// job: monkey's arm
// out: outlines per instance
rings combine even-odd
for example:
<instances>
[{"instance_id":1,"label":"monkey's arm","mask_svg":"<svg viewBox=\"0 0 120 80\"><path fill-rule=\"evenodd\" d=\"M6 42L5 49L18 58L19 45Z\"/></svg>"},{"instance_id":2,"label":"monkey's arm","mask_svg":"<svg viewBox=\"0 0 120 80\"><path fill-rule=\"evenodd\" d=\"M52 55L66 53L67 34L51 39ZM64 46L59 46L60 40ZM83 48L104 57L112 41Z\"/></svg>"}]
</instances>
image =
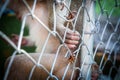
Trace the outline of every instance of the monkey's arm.
<instances>
[{"instance_id":1,"label":"monkey's arm","mask_svg":"<svg viewBox=\"0 0 120 80\"><path fill-rule=\"evenodd\" d=\"M35 64L24 54L19 54L21 55L16 55L13 62L8 75L7 80L28 80L30 73L32 69ZM43 68L44 67L41 67L44 66L48 71L49 73L51 69L53 64L54 59L56 55L54 54L44 53L46 54L43 54L40 64L43 65L41 66L39 65L39 68L37 65L33 73L31 80L46 80L49 75ZM59 80L63 79L62 78L67 65L68 65L69 62L67 60L64 56L60 55L57 58L57 59L53 73L53 74L59 78ZM66 75L65 80L70 80L70 78L73 68L72 69L73 64L69 65L71 66L68 70ZM36 61L38 61L39 57L40 54L38 53L30 53L29 55ZM6 62L5 65L5 70L6 70L11 58L12 57L9 57ZM77 75L76 73L75 76ZM49 57L49 61L48 59ZM74 78L73 80L75 80Z\"/></svg>"}]
</instances>

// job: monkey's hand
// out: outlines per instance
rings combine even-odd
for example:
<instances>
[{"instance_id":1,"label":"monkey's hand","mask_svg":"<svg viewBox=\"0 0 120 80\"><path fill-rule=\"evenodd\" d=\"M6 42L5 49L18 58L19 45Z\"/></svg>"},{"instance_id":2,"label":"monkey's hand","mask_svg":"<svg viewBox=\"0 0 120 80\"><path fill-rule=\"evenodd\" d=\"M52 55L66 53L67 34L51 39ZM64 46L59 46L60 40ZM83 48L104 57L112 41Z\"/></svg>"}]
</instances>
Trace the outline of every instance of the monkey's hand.
<instances>
[{"instance_id":1,"label":"monkey's hand","mask_svg":"<svg viewBox=\"0 0 120 80\"><path fill-rule=\"evenodd\" d=\"M75 61L75 56L74 55L70 55L70 57L68 59L69 62L72 63Z\"/></svg>"},{"instance_id":2,"label":"monkey's hand","mask_svg":"<svg viewBox=\"0 0 120 80\"><path fill-rule=\"evenodd\" d=\"M16 44L14 45L18 45L19 37L18 35L14 34L12 34L11 40ZM23 38L22 37L22 41L21 45L24 46L28 43L27 39Z\"/></svg>"},{"instance_id":3,"label":"monkey's hand","mask_svg":"<svg viewBox=\"0 0 120 80\"><path fill-rule=\"evenodd\" d=\"M65 42L68 47L72 52L75 51L80 41L80 35L77 31L75 32L67 32L67 33L66 37Z\"/></svg>"},{"instance_id":4,"label":"monkey's hand","mask_svg":"<svg viewBox=\"0 0 120 80\"><path fill-rule=\"evenodd\" d=\"M72 52L73 52L77 49L80 39L80 34L77 32L69 32L71 31L67 32L66 39L65 38L65 43L71 51ZM75 60L75 54L72 53L68 59L69 62L73 63Z\"/></svg>"},{"instance_id":5,"label":"monkey's hand","mask_svg":"<svg viewBox=\"0 0 120 80\"><path fill-rule=\"evenodd\" d=\"M93 63L91 68L92 68L91 80L98 80L99 75L103 74L101 73L103 72L99 70L99 66L95 63Z\"/></svg>"}]
</instances>

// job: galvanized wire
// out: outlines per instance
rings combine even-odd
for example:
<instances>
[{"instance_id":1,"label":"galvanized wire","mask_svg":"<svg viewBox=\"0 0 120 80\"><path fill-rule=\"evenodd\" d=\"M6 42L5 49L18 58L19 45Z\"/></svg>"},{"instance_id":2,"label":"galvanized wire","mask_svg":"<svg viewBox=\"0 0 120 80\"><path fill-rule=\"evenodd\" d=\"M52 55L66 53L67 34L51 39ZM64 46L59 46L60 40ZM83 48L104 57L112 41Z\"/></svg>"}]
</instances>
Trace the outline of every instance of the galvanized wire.
<instances>
[{"instance_id":1,"label":"galvanized wire","mask_svg":"<svg viewBox=\"0 0 120 80\"><path fill-rule=\"evenodd\" d=\"M72 80L75 70L79 70L80 71L78 79L80 79L82 78L90 80L91 67L94 62L98 63L100 71L101 70L103 70L108 62L109 62L113 65L110 68L109 72L108 77L111 78L112 70L115 69L120 69L120 66L119 68L117 67L116 66L117 55L120 55L119 53L120 49L120 12L116 19L115 24L114 21L113 23L114 19L112 19L114 13L116 13L115 10L115 9L119 10L120 6L120 1L116 0L114 0L113 6L111 10L109 12L105 9L107 0L102 1L100 0L96 0L96 2L98 5L101 11L95 15L95 18L90 16L93 15L90 13L91 5L93 8L92 2L95 3L95 0L91 0L87 2L91 2L86 4L84 3L88 1L87 0L82 0L81 4L77 5L79 6L76 17L74 19L68 20L64 17L68 15L67 14L63 16L63 15L56 13L56 8L54 2L53 5L54 20L53 31L46 26L34 13L37 1L38 0L34 0L32 8L29 6L26 0L23 0L23 2L27 8L29 12L24 16L22 18L22 23L20 33L20 37L18 42L18 46L16 46L1 30L0 32L0 36L8 42L15 50L12 55L11 60L8 66L7 71L5 75L4 80L6 80L11 66L15 56L18 51L18 53L22 53L24 54L35 64L31 70L29 77L29 80L31 80L32 76L36 66L40 68L42 67L42 69L46 71L49 75L46 79L49 80L51 77L56 79L57 80L58 80L57 76L53 74L53 72L56 62L58 55L59 57L61 47L63 47L63 46L67 49L69 54L66 53L65 55L72 55L72 52L71 51L64 42L65 41L66 33L68 30L69 23L72 23L72 27L73 31L76 31L76 25L80 22L77 22L79 18L79 16L82 10L84 10L84 13L86 13L86 15L87 19L85 19L84 24L89 24L89 26L87 26L89 30L85 30L87 29L83 26L82 30L82 34L80 33L81 42L80 43L78 46L77 51L76 49L73 53L76 53L76 58L79 56L80 50L84 47L86 51L86 54L79 61L81 62L82 60L81 66L77 67L75 65L77 61L75 60L71 77L71 80ZM30 16L38 21L49 33L45 42L41 53L39 56L38 61L35 61L29 54L29 53L21 48L21 44L24 32L25 24L28 17L29 16ZM56 34L62 43L58 48L50 72L46 69L46 67L41 64L41 59L43 55L48 42L49 38L51 35L55 36ZM57 16L58 16L62 19L64 19L67 23L66 28L67 26L64 37L62 38L56 30L57 20ZM65 0L61 1L63 0L59 1L64 4L65 7L68 12L72 13L72 11L70 7L72 2L75 2L71 0L68 0L67 1L69 1L69 5L68 6ZM8 4L9 0L7 0L2 6L1 10L0 11L0 18L5 9ZM63 75L62 80L64 80L65 77L71 63L68 63L68 64ZM84 66L84 65L88 65L88 69L85 70L88 72L84 72L88 75L84 76L82 73L85 67ZM101 58L99 63L95 58L97 58L99 53L99 49L102 55ZM88 36L89 34L89 40L84 39L85 36ZM94 40L92 42L91 37L92 36L94 36ZM112 62L112 56L114 53L114 59ZM93 47L90 48L90 45L91 46L94 41ZM105 59L105 58L108 53L108 56L106 60ZM89 60L89 62L88 63L85 61ZM100 78L101 77L102 79L102 76L98 77ZM93 49L94 47L94 51L92 51ZM120 73L119 70L118 73ZM108 35L107 37L105 36ZM88 42L91 41L90 43Z\"/></svg>"}]
</instances>

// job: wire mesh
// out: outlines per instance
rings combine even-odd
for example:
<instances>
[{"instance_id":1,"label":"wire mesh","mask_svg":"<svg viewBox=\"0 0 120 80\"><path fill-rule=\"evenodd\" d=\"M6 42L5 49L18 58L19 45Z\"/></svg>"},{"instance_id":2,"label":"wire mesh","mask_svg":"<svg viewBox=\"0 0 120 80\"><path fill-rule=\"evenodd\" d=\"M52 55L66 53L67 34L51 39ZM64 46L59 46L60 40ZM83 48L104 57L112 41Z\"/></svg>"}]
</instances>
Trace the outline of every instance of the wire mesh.
<instances>
[{"instance_id":1,"label":"wire mesh","mask_svg":"<svg viewBox=\"0 0 120 80\"><path fill-rule=\"evenodd\" d=\"M76 1L70 0L56 0L65 6L65 12L67 13L60 13L56 11L56 5L53 0L53 6L52 4L53 10L53 20L54 18L53 25L53 30L50 29L43 21L38 18L39 17L34 13L38 2L35 0L32 1L33 3L32 7L28 4L29 0L22 0L21 2L25 5L28 11L23 17L22 15L22 20L20 32L20 36L18 42L18 46L15 45L7 35L0 30L0 36L6 41L13 47L15 51L13 53L9 63L7 67L7 69L5 73L4 80L7 80L12 64L14 61L16 55L18 55L17 53L21 54L20 55L24 54L25 56L29 58L29 59L34 65L31 69L29 73L28 80L31 80L37 66L40 70L41 68L49 75L45 78L48 80L52 78L58 80L59 80L58 76L54 74L55 66L59 57L61 48L63 47L68 50L67 51L64 56L67 60L69 58L72 53L71 51L65 43L66 32L67 32L70 25L72 27L72 31L78 31L80 34L81 41L77 48L73 53L77 54L76 55L75 57L79 59L78 62L76 59L73 63L69 62L67 64L64 71L62 72L64 73L61 79L64 80L69 70L71 64L73 64L73 66L70 78L72 80L76 70L78 70L79 71L77 79L80 80L84 79L87 80L91 80L91 75L95 72L92 72L92 67L94 63L97 63L99 66L98 72L95 73L101 73L97 79L100 80L113 80L119 80L120 68L119 64L120 56L119 58L120 44L120 37L119 33L120 29L120 11L119 13L120 5L120 1L118 0L111 0L109 1L111 4L109 9L107 9L109 4L107 4L107 0L79 0L74 0ZM27 23L28 17L31 17L36 20L49 32L46 39L41 51L39 55L37 60L30 55L30 54L32 54L21 48L22 39L24 34L25 24ZM61 43L58 47L51 65L51 69L49 70L48 71L47 67L42 64L42 58L44 55L45 50L48 42L51 36L56 36L54 37L60 38L59 39ZM59 19L61 20L62 19L67 22L66 29L63 39L56 29L58 27L56 26L59 21ZM1 2L0 17L2 17L2 15L6 9L7 5L13 1L6 0L3 5ZM73 10L76 10L77 13L75 18L71 20L68 20L64 17L68 15L68 11L72 13ZM76 66L77 63L80 63L80 66ZM118 15L117 16L117 17L114 16ZM37 54L39 53L34 53ZM113 72L116 71L115 73ZM38 73L41 74L43 73Z\"/></svg>"}]
</instances>

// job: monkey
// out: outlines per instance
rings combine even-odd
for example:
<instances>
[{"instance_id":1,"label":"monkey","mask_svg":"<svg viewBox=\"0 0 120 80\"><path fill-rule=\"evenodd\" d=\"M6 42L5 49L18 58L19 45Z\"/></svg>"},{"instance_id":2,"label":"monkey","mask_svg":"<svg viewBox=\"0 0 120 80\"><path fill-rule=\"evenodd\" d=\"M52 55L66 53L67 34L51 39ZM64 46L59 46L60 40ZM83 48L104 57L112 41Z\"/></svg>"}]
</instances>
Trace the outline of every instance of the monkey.
<instances>
[{"instance_id":1,"label":"monkey","mask_svg":"<svg viewBox=\"0 0 120 80\"><path fill-rule=\"evenodd\" d=\"M27 18L26 23L29 27L28 26L29 30L29 36L25 37L23 40L23 44L30 46L30 45L35 44L37 47L36 52L41 52L43 46L40 45L43 45L47 35L48 35L48 31L44 29L43 26L36 21L35 20L31 20L29 16L28 19ZM79 36L79 34L77 33L73 33L70 29L69 32L66 34L69 35L65 37L68 38L65 42L69 44L67 44L70 49L76 47L76 44L78 44ZM48 20L49 14L47 13L48 9L47 11L47 6L44 6L45 9L41 9L41 8L38 4L38 7L36 7L35 12L36 16L38 13L37 13L39 10L39 15L41 16L38 16L41 20L42 22L48 26L49 26L49 24ZM51 34L50 38L50 41L48 41L48 46L46 46L46 51L48 52L52 52L50 48L54 46L56 46L56 49L59 44L56 43L59 43L59 40L53 36ZM57 23L55 24L60 25L56 27L58 32L59 32L61 36L64 35L65 29L64 25L63 25L65 21L63 20L58 16L57 15L57 19L61 19L62 20L57 20ZM27 12L25 9L24 12L19 9L23 9L24 8L19 8L14 12L20 13L16 15L18 16L17 17L20 19L26 12L27 14ZM13 35L13 40L16 44L17 42L19 37L17 35ZM46 1L40 1L40 5L44 5ZM72 40L73 41L67 40L71 37L73 37L75 40L74 41ZM37 25L35 27L31 27L34 25L32 25L33 23ZM70 45L69 42L73 43L74 44L75 42L75 45ZM45 33L44 34L45 37L43 37L41 33ZM42 16L45 16L43 20L41 17ZM38 34L39 34L39 38L35 35ZM54 42L56 44L50 44ZM15 7L17 6L13 7L11 8L17 8ZM41 12L44 11L44 14ZM23 5L22 2L21 4ZM30 22L33 21L32 23ZM37 33L32 33L35 32ZM56 50L55 48L54 51ZM41 25L42 27L40 27ZM57 12L57 9L56 10ZM28 41L25 41L26 40Z\"/></svg>"},{"instance_id":2,"label":"monkey","mask_svg":"<svg viewBox=\"0 0 120 80\"><path fill-rule=\"evenodd\" d=\"M41 51L47 37L49 33L44 27L33 18L30 16L28 16L26 21L26 25L28 25L29 31L29 36L23 37L22 43L23 45L32 46L33 44L37 47L36 50L37 53L33 54L29 54L37 61L38 57L37 57ZM52 53L56 53L57 50L61 43L58 37L51 35L47 43L49 44L47 45L42 58L41 61L44 66L45 66L48 71L50 71L51 68L56 54L50 54ZM48 28L51 29L49 25L49 12L47 5L47 1L49 2L49 0L42 0L41 0L37 2L36 5L34 13ZM65 48L62 48L63 50L64 51L60 50L60 53L57 59L58 59L55 66L55 69L53 73L55 75L61 80L64 73L65 69L69 62L68 59L64 58L66 52ZM24 71L24 67L25 69L27 66L23 64L18 65L22 67L23 65L23 67L21 70L17 70L17 74L15 70L11 71L10 72L7 79L10 80L12 79L25 80L28 78L29 73L27 73L26 72L30 72L31 68L33 65L32 61L30 59L29 62L27 57L24 57L23 60L26 64L26 61L27 61L27 64L30 64L28 69L25 70L25 73L21 71ZM77 45L79 42L79 33L77 32L73 32L72 30L68 29L67 35L65 41L65 43L71 51L74 51L76 49ZM12 0L14 4L14 5L10 3L9 7L13 9L17 14L17 18L21 20L24 15L28 13L28 11L22 1L18 0L19 4L17 4L17 1L14 1ZM57 17L57 21L56 25L57 25L56 29L59 33L62 38L65 32L65 25L64 27L65 20L62 20L58 15ZM48 78L46 77L50 75L43 70L41 69L36 71L40 71L41 75L36 75L32 77L32 80L40 79L43 80ZM60 4L56 2L56 12L60 13L61 15L61 12L64 17L66 15L63 15L68 13L65 12L67 12L64 6L65 5ZM12 66L11 70L14 69L16 69L18 64L20 60L20 63L23 63L21 59L20 56L26 56L23 54L21 55L17 55L14 60L13 63L14 66ZM68 69L68 73L66 75L65 80L68 80L72 77L70 77L73 70L72 66L74 65L72 64L70 64L70 69ZM15 35L13 35L13 40L17 45L17 43L19 36ZM32 2L34 1L27 1L30 6L32 6ZM7 65L10 60L10 58L7 59L6 63ZM73 78L74 80L76 77L76 75L74 75ZM50 58L49 62L48 63L47 59ZM69 20L71 18L68 14ZM61 10L61 7L63 7L63 10ZM70 16L74 16L72 15L70 14ZM17 62L18 62L17 65L16 62ZM51 16L53 16L52 14ZM43 17L44 15L44 19ZM44 37L43 35L44 33ZM19 57L20 59L18 59ZM14 64L15 63L15 66ZM37 68L38 70L38 67Z\"/></svg>"},{"instance_id":3,"label":"monkey","mask_svg":"<svg viewBox=\"0 0 120 80\"><path fill-rule=\"evenodd\" d=\"M42 48L49 33L43 26L42 24L38 23L35 19L30 16L28 16L26 21L26 25L28 25L29 31L29 36L23 37L22 41L22 45L30 46L34 45L37 47L36 50L37 53L33 54L34 53L30 53L30 56L34 58L37 61L41 51L42 51ZM20 54L22 55L16 55L7 78L7 80L12 80L16 79L19 80L25 80L29 78L30 72L35 63L34 63L24 54ZM58 57L57 56L57 61L54 69L52 75L54 75L59 79L61 80L62 78L67 65L70 63L70 66L64 79L65 80L76 80L79 75L77 70L74 70L74 64L68 59L64 57L66 52L67 52L64 46L60 49L60 53ZM56 54L50 54L52 53L56 53L57 50L61 43L57 36L51 35L47 43L48 43L45 50L40 63L41 64L50 72L55 58ZM52 2L51 0L38 0L36 4L35 10L34 13L48 28L52 30L52 28L49 23L52 23L53 13L52 14L48 12L49 10L47 2L49 3L53 3ZM76 32L69 29L68 28L68 32L66 34L66 38L64 42L71 51L72 53L76 49L80 39L79 34L76 30ZM13 2L9 4L9 7L13 9L17 14L17 18L21 20L23 16L25 16L28 12L28 10L22 2L23 1L17 0L19 1L10 0ZM75 16L74 11L73 13L67 12L67 11L64 4L59 3L59 0L56 0L56 13L58 14L62 14L62 17L65 17L67 13L69 15L65 18L68 19L73 19ZM35 70L31 78L33 80L39 79L43 80L48 78L48 76L49 76L53 77L51 75L44 71L42 67L36 66ZM64 25L65 21L64 19L60 18L60 15L56 17L57 22L56 25L56 29L62 38L65 32L66 28ZM12 39L17 45L19 37L18 35L13 35L13 39ZM6 62L5 65L5 69L7 67L11 57L9 57ZM75 58L77 62L76 62L77 64L75 65L79 66L81 64L77 61L79 61L79 56L77 59ZM26 0L31 7L33 1ZM73 71L75 71L73 76L71 75ZM74 62L74 58L72 57L69 58L72 59ZM50 19L49 19L50 15L52 18ZM68 0L66 0L67 3ZM43 17L44 15L44 19ZM50 22L48 21L50 20ZM43 35L44 33L44 37ZM16 72L16 68L17 70ZM29 65L26 65L27 64Z\"/></svg>"}]
</instances>

